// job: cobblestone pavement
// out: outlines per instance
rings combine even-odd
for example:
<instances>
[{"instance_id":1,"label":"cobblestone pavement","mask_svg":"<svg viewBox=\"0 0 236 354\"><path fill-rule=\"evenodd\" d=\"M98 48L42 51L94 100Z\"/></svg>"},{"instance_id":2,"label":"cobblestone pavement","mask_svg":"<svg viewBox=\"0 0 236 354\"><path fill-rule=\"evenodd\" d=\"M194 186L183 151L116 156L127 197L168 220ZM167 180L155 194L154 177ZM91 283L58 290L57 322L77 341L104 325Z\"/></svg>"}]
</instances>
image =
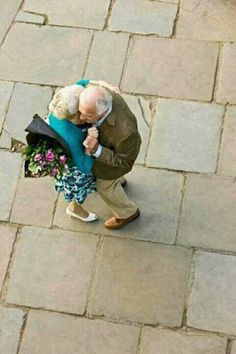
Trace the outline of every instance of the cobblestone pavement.
<instances>
[{"instance_id":1,"label":"cobblestone pavement","mask_svg":"<svg viewBox=\"0 0 236 354\"><path fill-rule=\"evenodd\" d=\"M236 0L0 0L0 260L0 354L236 354L236 90ZM102 224L110 212L97 194L90 195L86 203L87 207L99 215L100 220L90 225L74 220L65 215L65 203L62 196L58 198L51 179L25 180L22 176L22 162L20 154L12 151L12 139L24 141L24 129L35 112L45 117L48 105L57 87L73 83L82 77L105 80L119 86L124 97L137 117L143 141L142 148L134 169L128 176L127 192L139 205L143 215L121 231L107 231Z\"/></svg>"}]
</instances>

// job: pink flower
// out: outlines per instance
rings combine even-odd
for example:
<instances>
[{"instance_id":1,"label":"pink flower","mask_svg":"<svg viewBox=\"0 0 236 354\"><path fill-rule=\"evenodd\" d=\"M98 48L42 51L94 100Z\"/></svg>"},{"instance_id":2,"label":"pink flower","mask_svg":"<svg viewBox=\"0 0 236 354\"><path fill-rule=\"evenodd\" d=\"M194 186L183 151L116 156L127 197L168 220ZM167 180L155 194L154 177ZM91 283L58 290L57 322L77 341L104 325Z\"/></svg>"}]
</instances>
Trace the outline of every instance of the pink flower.
<instances>
[{"instance_id":1,"label":"pink flower","mask_svg":"<svg viewBox=\"0 0 236 354\"><path fill-rule=\"evenodd\" d=\"M42 158L43 157L42 154L36 154L34 158L34 161L40 161Z\"/></svg>"},{"instance_id":2,"label":"pink flower","mask_svg":"<svg viewBox=\"0 0 236 354\"><path fill-rule=\"evenodd\" d=\"M51 172L50 170L50 175L55 177L57 175L58 171L58 169L54 167L55 168L52 168Z\"/></svg>"},{"instance_id":3,"label":"pink flower","mask_svg":"<svg viewBox=\"0 0 236 354\"><path fill-rule=\"evenodd\" d=\"M64 155L62 155L59 157L60 163L64 165L66 163L67 159L68 158Z\"/></svg>"},{"instance_id":4,"label":"pink flower","mask_svg":"<svg viewBox=\"0 0 236 354\"><path fill-rule=\"evenodd\" d=\"M50 161L54 161L55 157L55 155L53 151L52 150L48 150L48 151L45 156L46 160L52 162Z\"/></svg>"}]
</instances>

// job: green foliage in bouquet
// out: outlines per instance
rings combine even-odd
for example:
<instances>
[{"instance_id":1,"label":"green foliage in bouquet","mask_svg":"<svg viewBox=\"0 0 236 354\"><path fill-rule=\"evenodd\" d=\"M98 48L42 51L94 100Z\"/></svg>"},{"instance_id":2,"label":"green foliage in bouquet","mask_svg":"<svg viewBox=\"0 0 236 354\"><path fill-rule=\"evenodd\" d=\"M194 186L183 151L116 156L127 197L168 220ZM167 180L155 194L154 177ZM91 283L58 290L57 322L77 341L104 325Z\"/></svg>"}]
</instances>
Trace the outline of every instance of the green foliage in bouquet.
<instances>
[{"instance_id":1,"label":"green foliage in bouquet","mask_svg":"<svg viewBox=\"0 0 236 354\"><path fill-rule=\"evenodd\" d=\"M31 177L36 177L51 176L56 177L62 175L63 173L68 167L71 163L70 157L66 156L63 150L59 145L55 145L51 147L48 141L40 140L36 146L25 146L22 151L22 154L25 161L27 167L26 170L26 176Z\"/></svg>"}]
</instances>

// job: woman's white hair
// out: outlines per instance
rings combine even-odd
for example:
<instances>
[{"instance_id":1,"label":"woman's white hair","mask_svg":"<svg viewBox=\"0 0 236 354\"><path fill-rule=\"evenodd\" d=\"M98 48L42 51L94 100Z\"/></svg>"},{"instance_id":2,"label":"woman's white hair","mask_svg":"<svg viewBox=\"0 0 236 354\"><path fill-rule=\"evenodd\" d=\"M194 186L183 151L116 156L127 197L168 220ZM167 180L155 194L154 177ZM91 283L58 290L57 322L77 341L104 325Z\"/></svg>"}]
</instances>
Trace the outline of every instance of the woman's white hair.
<instances>
[{"instance_id":1,"label":"woman's white hair","mask_svg":"<svg viewBox=\"0 0 236 354\"><path fill-rule=\"evenodd\" d=\"M62 119L70 119L78 110L79 101L80 93L85 89L81 86L77 85L71 85L61 89L57 92L54 95L52 100L49 105L49 111L59 118Z\"/></svg>"}]
</instances>

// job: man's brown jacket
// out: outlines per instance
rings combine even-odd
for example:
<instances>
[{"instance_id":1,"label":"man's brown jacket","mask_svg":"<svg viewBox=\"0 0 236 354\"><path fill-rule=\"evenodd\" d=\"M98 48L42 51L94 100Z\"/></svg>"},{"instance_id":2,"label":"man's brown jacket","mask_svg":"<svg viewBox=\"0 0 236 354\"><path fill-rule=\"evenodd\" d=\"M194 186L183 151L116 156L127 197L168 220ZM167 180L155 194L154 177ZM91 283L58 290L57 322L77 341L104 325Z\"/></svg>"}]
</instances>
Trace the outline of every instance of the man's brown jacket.
<instances>
[{"instance_id":1,"label":"man's brown jacket","mask_svg":"<svg viewBox=\"0 0 236 354\"><path fill-rule=\"evenodd\" d=\"M112 111L105 120L98 128L99 132L99 142L103 147L100 155L96 160L93 169L93 173L98 177L105 180L117 179L127 173L131 170L140 150L141 138L138 131L136 118L122 97L114 92L109 91L113 97L112 106Z\"/></svg>"}]
</instances>

